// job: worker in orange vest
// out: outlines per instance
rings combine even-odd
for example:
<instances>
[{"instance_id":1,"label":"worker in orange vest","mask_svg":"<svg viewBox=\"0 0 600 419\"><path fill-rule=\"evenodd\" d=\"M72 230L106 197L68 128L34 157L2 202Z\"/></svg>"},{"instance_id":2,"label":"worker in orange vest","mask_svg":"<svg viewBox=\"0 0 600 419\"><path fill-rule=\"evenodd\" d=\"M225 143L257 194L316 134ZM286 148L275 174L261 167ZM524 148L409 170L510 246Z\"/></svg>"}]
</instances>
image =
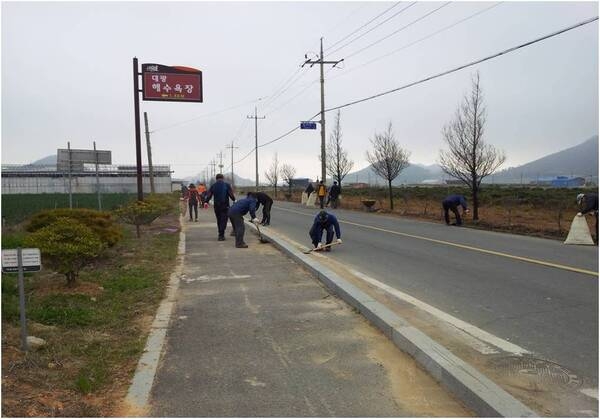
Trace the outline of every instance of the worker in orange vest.
<instances>
[{"instance_id":1,"label":"worker in orange vest","mask_svg":"<svg viewBox=\"0 0 600 419\"><path fill-rule=\"evenodd\" d=\"M327 189L323 182L323 180L321 180L318 185L317 188L317 196L319 200L321 210L322 209L324 208L324 201L327 194Z\"/></svg>"}]
</instances>

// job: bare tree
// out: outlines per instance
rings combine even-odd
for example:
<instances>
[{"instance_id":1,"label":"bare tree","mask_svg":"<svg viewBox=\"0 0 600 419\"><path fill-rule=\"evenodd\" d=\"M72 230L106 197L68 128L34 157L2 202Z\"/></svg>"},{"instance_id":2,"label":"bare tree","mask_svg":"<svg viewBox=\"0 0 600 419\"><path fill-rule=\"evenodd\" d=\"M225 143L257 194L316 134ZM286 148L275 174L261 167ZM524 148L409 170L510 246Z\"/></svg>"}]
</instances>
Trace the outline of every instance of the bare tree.
<instances>
[{"instance_id":1,"label":"bare tree","mask_svg":"<svg viewBox=\"0 0 600 419\"><path fill-rule=\"evenodd\" d=\"M370 140L373 147L373 152L366 151L366 157L371 165L374 172L388 182L390 205L392 211L394 208L393 203L392 182L409 164L409 159L410 153L399 145L395 138L392 128L391 121L386 131L380 134L375 133L374 138Z\"/></svg>"},{"instance_id":2,"label":"bare tree","mask_svg":"<svg viewBox=\"0 0 600 419\"><path fill-rule=\"evenodd\" d=\"M342 148L342 135L340 123L340 111L338 110L334 127L326 146L326 154L327 158L326 165L327 174L337 181L340 187L343 179L350 171L354 165L353 161L349 159L347 151ZM319 154L319 160L321 160L321 156Z\"/></svg>"},{"instance_id":3,"label":"bare tree","mask_svg":"<svg viewBox=\"0 0 600 419\"><path fill-rule=\"evenodd\" d=\"M275 152L271 165L265 173L265 176L270 186L274 187L274 194L277 198L277 186L279 178L280 167L279 166L278 156Z\"/></svg>"},{"instance_id":4,"label":"bare tree","mask_svg":"<svg viewBox=\"0 0 600 419\"><path fill-rule=\"evenodd\" d=\"M289 164L283 164L280 171L281 176L283 180L287 183L289 190L289 194L293 193L292 192L292 185L294 177L296 173L296 168L292 166Z\"/></svg>"},{"instance_id":5,"label":"bare tree","mask_svg":"<svg viewBox=\"0 0 600 419\"><path fill-rule=\"evenodd\" d=\"M479 192L482 180L497 170L507 160L504 152L483 141L484 128L486 120L486 109L484 104L478 71L471 79L471 94L465 94L462 102L456 111L454 119L445 125L442 132L444 139L448 145L448 150L440 150L439 163L443 171L453 177L460 180L471 188L473 203L473 220L478 220Z\"/></svg>"}]
</instances>

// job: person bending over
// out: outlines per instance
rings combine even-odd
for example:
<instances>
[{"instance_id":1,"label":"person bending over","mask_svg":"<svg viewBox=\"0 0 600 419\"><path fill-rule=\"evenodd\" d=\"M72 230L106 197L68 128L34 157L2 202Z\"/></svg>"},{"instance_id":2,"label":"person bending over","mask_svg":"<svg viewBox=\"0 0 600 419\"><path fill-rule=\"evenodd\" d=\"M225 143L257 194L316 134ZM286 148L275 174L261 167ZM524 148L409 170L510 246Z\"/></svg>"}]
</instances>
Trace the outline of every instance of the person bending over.
<instances>
[{"instance_id":1,"label":"person bending over","mask_svg":"<svg viewBox=\"0 0 600 419\"><path fill-rule=\"evenodd\" d=\"M315 218L312 226L309 232L312 242L316 250L320 250L322 246L322 237L324 230L326 233L326 245L331 244L333 240L334 230L337 238L337 243L341 243L341 233L339 224L337 219L333 214L329 214L324 210L318 213ZM324 251L331 251L331 247L326 247Z\"/></svg>"}]
</instances>

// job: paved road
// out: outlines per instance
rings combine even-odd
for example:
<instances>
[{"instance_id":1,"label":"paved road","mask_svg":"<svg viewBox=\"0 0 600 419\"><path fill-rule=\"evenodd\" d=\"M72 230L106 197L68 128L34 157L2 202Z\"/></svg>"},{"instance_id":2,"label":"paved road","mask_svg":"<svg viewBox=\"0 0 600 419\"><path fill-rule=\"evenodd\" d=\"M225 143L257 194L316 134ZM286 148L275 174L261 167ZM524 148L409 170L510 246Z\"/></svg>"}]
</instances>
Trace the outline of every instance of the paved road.
<instances>
[{"instance_id":1,"label":"paved road","mask_svg":"<svg viewBox=\"0 0 600 419\"><path fill-rule=\"evenodd\" d=\"M538 356L555 362L585 378L586 387L598 387L598 248L587 246L566 246L557 241L453 227L439 224L351 211L335 210L341 225L344 244L327 255L380 281L499 337L523 347ZM297 204L276 202L273 209L271 229L310 247L308 232L317 209L308 209Z\"/></svg>"}]
</instances>

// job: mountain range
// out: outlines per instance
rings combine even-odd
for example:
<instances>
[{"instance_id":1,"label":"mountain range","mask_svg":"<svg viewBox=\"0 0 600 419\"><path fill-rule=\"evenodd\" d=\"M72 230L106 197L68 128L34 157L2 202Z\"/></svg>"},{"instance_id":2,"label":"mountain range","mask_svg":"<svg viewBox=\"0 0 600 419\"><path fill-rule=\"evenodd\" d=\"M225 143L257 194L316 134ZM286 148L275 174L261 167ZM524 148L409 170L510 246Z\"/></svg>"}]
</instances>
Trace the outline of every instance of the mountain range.
<instances>
[{"instance_id":1,"label":"mountain range","mask_svg":"<svg viewBox=\"0 0 600 419\"><path fill-rule=\"evenodd\" d=\"M585 141L575 146L545 156L520 166L507 168L485 178L483 182L492 183L522 183L526 184L544 178L552 178L558 176L579 176L594 180L597 184L598 176L598 167L599 139L598 135L594 135ZM437 164L427 165L410 163L391 184L397 186L406 184L441 183L450 177ZM343 179L343 183L365 183L384 186L386 182L374 173L370 165L360 170L350 173ZM256 181L235 175L235 186L253 186ZM51 155L30 164L35 165L56 164L56 155ZM190 177L186 177L184 181L196 181L203 178L201 174ZM224 177L231 177L230 172Z\"/></svg>"},{"instance_id":2,"label":"mountain range","mask_svg":"<svg viewBox=\"0 0 600 419\"><path fill-rule=\"evenodd\" d=\"M598 181L598 168L599 138L596 134L580 144L546 156L520 166L504 169L485 178L483 183L523 183L527 184L543 178L553 178L557 176L578 176ZM440 183L447 179L452 179L444 173L439 165L435 164L427 166L412 163L391 183L396 186L405 184ZM343 183L364 183L386 185L385 180L376 175L371 166L367 167L356 172L350 173L344 178Z\"/></svg>"}]
</instances>

